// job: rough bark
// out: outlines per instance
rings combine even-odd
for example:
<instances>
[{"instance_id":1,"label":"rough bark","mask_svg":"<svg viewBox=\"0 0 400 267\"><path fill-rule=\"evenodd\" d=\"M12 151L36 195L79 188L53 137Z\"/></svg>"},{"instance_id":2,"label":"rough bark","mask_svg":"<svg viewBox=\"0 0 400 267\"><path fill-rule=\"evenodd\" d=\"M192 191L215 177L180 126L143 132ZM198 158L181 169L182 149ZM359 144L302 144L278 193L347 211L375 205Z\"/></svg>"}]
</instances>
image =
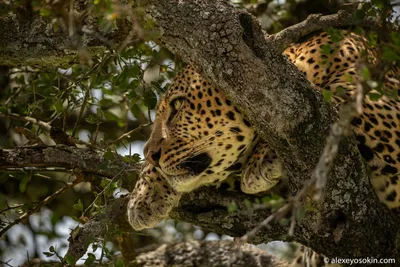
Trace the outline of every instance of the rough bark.
<instances>
[{"instance_id":1,"label":"rough bark","mask_svg":"<svg viewBox=\"0 0 400 267\"><path fill-rule=\"evenodd\" d=\"M122 158L116 155L112 160L103 158L104 152L91 150L86 148L79 148L62 145L49 147L45 146L31 147L21 147L13 149L0 149L0 169L5 170L12 168L33 168L60 167L69 170L78 170L81 172L88 174L93 174L104 177L112 178L119 174L125 188L131 190L134 185L134 180L129 179L128 174L135 171L137 172L140 168L139 164L135 165L128 165ZM122 174L120 170L124 170Z\"/></svg>"},{"instance_id":2,"label":"rough bark","mask_svg":"<svg viewBox=\"0 0 400 267\"><path fill-rule=\"evenodd\" d=\"M260 134L281 157L289 174L292 194L297 192L305 180L309 178L323 148L331 124L335 117L331 106L327 104L300 72L282 56L273 41L266 41L256 19L244 11L238 10L224 1L180 1L168 0L148 0L149 10L162 34L161 43L192 65L217 85L239 107L243 110ZM397 228L395 221L386 208L379 203L369 184L368 176L353 139L349 137L343 140L329 175L326 195L322 204L316 206L318 212L307 215L296 227L295 239L328 256L353 257L357 256L394 257ZM195 210L197 199L185 211ZM214 226L221 228L221 221L212 220ZM261 233L257 236L262 240L266 233Z\"/></svg>"},{"instance_id":3,"label":"rough bark","mask_svg":"<svg viewBox=\"0 0 400 267\"><path fill-rule=\"evenodd\" d=\"M75 260L77 260L84 256L90 244L98 238L103 238L106 234L109 236L114 236L119 231L129 233L133 231L125 217L126 215L126 209L128 198L122 197L113 201L108 205L103 213L99 213L92 217L88 222L74 230L70 236L67 254L73 256ZM134 247L131 247L131 253L134 254Z\"/></svg>"},{"instance_id":4,"label":"rough bark","mask_svg":"<svg viewBox=\"0 0 400 267\"><path fill-rule=\"evenodd\" d=\"M352 25L361 25L361 26L376 30L380 28L376 18L368 17L359 20L355 19L353 15L345 11L341 10L336 14L324 16L317 14L312 14L305 20L299 23L287 28L275 35L269 36L266 38L270 41L274 43L276 47L283 51L290 43L294 42L304 36L311 33L319 30L328 28L333 27L340 27Z\"/></svg>"},{"instance_id":5,"label":"rough bark","mask_svg":"<svg viewBox=\"0 0 400 267\"><path fill-rule=\"evenodd\" d=\"M99 30L96 18L88 16L84 11L89 5L84 1L76 1L75 9L72 13L68 12L70 1L60 1L54 4L46 7L52 13L51 16L42 16L36 11L38 7L32 7L30 2L23 4L17 4L12 1L0 1L0 11L2 11L2 16L0 16L0 59L1 65L10 66L28 66L45 68L68 67L76 61L77 55L85 57L91 55L97 54L105 51L105 46L112 46L123 42L124 38L129 35L132 28L131 24L125 17L117 21L113 30L108 33L104 33ZM55 23L51 22L54 18L57 22ZM103 40L108 40L107 44Z\"/></svg>"},{"instance_id":6,"label":"rough bark","mask_svg":"<svg viewBox=\"0 0 400 267\"><path fill-rule=\"evenodd\" d=\"M157 266L161 267L174 266L196 266L219 267L229 266L244 267L268 267L281 267L288 266L288 263L284 261L280 261L263 250L252 247L239 247L234 243L230 241L194 241L160 246L157 250L140 254L132 264L133 266L144 267Z\"/></svg>"}]
</instances>

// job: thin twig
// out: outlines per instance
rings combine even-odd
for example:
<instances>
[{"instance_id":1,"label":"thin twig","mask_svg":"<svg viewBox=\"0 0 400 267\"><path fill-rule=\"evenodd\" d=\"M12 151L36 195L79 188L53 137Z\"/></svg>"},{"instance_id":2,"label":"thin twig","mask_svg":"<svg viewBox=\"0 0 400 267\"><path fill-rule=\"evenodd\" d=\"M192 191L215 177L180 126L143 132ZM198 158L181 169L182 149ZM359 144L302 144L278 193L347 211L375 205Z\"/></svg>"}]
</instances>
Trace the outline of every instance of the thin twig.
<instances>
[{"instance_id":1,"label":"thin twig","mask_svg":"<svg viewBox=\"0 0 400 267\"><path fill-rule=\"evenodd\" d=\"M7 211L16 209L20 208L34 204L40 203L38 202L32 202L28 203L20 204L16 206L9 206L7 202L6 201L7 208L6 208L2 210L0 210L0 214L1 214Z\"/></svg>"},{"instance_id":2,"label":"thin twig","mask_svg":"<svg viewBox=\"0 0 400 267\"><path fill-rule=\"evenodd\" d=\"M126 167L124 167L112 178L102 191L98 194L97 195L90 205L82 212L82 216L84 216L89 210L97 201L99 197L103 195L104 193L109 187L116 179L117 178L126 170Z\"/></svg>"},{"instance_id":3,"label":"thin twig","mask_svg":"<svg viewBox=\"0 0 400 267\"><path fill-rule=\"evenodd\" d=\"M124 138L127 137L129 137L129 135L151 125L153 124L151 123L146 123L148 124L143 124L142 126L142 124L136 128L128 132L121 135L121 136L114 140L108 143L107 146L109 146L118 142Z\"/></svg>"},{"instance_id":4,"label":"thin twig","mask_svg":"<svg viewBox=\"0 0 400 267\"><path fill-rule=\"evenodd\" d=\"M84 97L80 110L77 120L76 120L74 128L71 135L74 136L76 135L76 130L77 132L78 127L83 115L83 113L86 107L87 102L89 98L90 92L91 91L89 87L87 87L85 92Z\"/></svg>"},{"instance_id":5,"label":"thin twig","mask_svg":"<svg viewBox=\"0 0 400 267\"><path fill-rule=\"evenodd\" d=\"M41 208L49 203L58 196L60 195L70 188L74 186L82 181L82 179L78 176L74 181L61 188L54 193L38 203L35 207L31 209L24 214L13 222L9 224L0 231L0 237L1 237L11 228L15 225L20 223L26 219L31 215L36 212Z\"/></svg>"},{"instance_id":6,"label":"thin twig","mask_svg":"<svg viewBox=\"0 0 400 267\"><path fill-rule=\"evenodd\" d=\"M51 125L50 124L32 117L28 116L24 116L17 114L13 113L9 113L5 114L0 112L0 117L10 118L32 123L41 127L47 131L50 131L51 127Z\"/></svg>"}]
</instances>

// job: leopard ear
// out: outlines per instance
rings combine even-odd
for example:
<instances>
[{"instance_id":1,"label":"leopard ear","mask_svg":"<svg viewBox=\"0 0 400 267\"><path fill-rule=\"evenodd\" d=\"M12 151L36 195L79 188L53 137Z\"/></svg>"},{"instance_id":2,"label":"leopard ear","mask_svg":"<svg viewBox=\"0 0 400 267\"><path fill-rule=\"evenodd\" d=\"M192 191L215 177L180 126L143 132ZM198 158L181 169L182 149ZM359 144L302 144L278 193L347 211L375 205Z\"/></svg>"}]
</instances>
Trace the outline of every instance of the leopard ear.
<instances>
[{"instance_id":1,"label":"leopard ear","mask_svg":"<svg viewBox=\"0 0 400 267\"><path fill-rule=\"evenodd\" d=\"M254 194L268 190L275 186L279 181L283 173L283 166L281 162L278 158L276 153L263 141L259 141L256 145L253 153L246 164L243 169L241 180L241 190L246 193L250 194Z\"/></svg>"}]
</instances>

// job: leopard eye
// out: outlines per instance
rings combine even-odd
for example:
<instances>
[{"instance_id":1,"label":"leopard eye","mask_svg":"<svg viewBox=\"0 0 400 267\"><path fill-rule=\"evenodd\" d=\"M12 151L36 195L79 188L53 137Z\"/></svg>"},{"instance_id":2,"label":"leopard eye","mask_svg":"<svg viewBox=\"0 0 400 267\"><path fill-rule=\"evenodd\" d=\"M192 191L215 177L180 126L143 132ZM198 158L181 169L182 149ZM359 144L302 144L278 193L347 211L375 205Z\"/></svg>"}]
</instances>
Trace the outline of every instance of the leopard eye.
<instances>
[{"instance_id":1,"label":"leopard eye","mask_svg":"<svg viewBox=\"0 0 400 267\"><path fill-rule=\"evenodd\" d=\"M174 99L170 102L171 112L168 120L171 121L183 106L186 100L184 97L179 97Z\"/></svg>"}]
</instances>

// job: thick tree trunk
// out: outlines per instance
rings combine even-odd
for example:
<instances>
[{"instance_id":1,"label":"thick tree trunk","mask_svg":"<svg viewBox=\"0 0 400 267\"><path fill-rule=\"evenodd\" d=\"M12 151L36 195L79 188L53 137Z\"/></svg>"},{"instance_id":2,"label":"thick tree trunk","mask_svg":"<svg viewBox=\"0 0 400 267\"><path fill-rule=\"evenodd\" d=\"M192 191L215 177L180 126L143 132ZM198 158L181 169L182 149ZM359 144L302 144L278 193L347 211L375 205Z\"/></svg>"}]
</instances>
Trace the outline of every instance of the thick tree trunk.
<instances>
[{"instance_id":1,"label":"thick tree trunk","mask_svg":"<svg viewBox=\"0 0 400 267\"><path fill-rule=\"evenodd\" d=\"M336 116L332 106L325 102L301 73L281 55L282 42L273 38L265 38L256 19L244 11L236 9L227 1L219 0L207 1L147 0L142 3L155 21L162 34L160 42L195 67L215 84L239 107L243 110L260 134L280 156L283 160L289 175L291 193L295 194L310 176L323 149L330 127ZM385 207L380 204L371 188L366 170L352 137L346 137L342 142L329 175L324 203L311 203L316 211L306 213L305 218L296 225L293 239L300 242L329 257L396 257L396 242L398 230L396 220ZM60 62L67 63L77 44L96 47L101 44L96 38L78 36L82 40L71 46L63 31L55 32L48 28L46 19L30 13L20 16L18 12L0 19L0 59L4 65L30 65L59 66ZM267 210L257 210L250 214L244 200L254 198L241 193L223 193L211 188L204 188L186 195L172 214L173 217L205 227L211 231L238 236L245 234L271 213ZM33 158L26 154L20 154L24 149L0 151L0 160L11 167L32 166L41 162L46 165L84 168L88 167L71 158L63 162L51 161L45 154L52 151L43 149L38 152L39 157ZM282 238L288 228L276 222L259 232L252 242L260 243ZM129 27L122 27L120 34L114 34L115 40L122 40L121 36L130 31ZM228 214L225 207L234 201L239 209ZM106 218L118 222L121 218L109 213ZM56 59L56 64L50 63L45 58ZM17 155L18 161L12 161L12 155ZM118 209L127 209L122 202ZM91 166L87 171L97 173ZM85 249L82 244L77 255ZM73 33L72 39L78 37ZM71 249L74 243L71 239Z\"/></svg>"}]
</instances>

